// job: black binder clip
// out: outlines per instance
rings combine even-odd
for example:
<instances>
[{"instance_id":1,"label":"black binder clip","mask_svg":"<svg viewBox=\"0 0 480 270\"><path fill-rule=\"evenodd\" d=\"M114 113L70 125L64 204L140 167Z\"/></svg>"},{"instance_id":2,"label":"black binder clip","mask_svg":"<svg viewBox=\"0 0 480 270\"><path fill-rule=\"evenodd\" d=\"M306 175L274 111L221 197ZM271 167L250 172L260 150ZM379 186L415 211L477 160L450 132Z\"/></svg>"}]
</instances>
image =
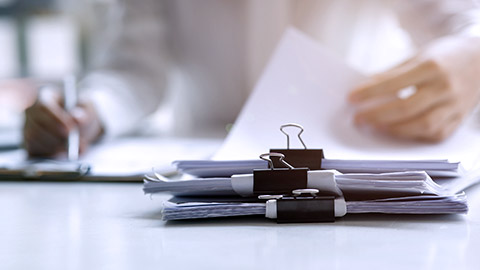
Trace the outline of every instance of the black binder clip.
<instances>
[{"instance_id":1,"label":"black binder clip","mask_svg":"<svg viewBox=\"0 0 480 270\"><path fill-rule=\"evenodd\" d=\"M335 221L335 196L317 196L318 190L316 189L300 189L292 191L292 195L267 195L259 196L259 199L266 199L266 217L269 218L276 219L277 223L296 223L331 222Z\"/></svg>"},{"instance_id":2,"label":"black binder clip","mask_svg":"<svg viewBox=\"0 0 480 270\"><path fill-rule=\"evenodd\" d=\"M292 190L299 189L303 189L307 188L308 180L308 168L295 168L284 160L285 156L283 153L271 153L273 152L260 155L260 158L269 162L270 169L258 169L253 171L253 177L254 181L253 186L253 191L255 195L272 194L289 194ZM275 167L271 158L265 158L266 156L271 157L278 157L280 163L288 168L275 168Z\"/></svg>"},{"instance_id":3,"label":"black binder clip","mask_svg":"<svg viewBox=\"0 0 480 270\"><path fill-rule=\"evenodd\" d=\"M306 167L312 170L320 170L322 165L322 159L324 159L324 154L323 149L307 149L306 145L302 139L301 136L304 130L302 126L298 124L293 123L289 123L281 126L280 131L287 136L287 149L271 149L270 152L279 153L283 154L288 160L290 164L294 167ZM295 127L301 130L300 131L297 136L304 148L305 149L290 149L290 135L283 130L287 127ZM273 161L273 166L280 166L281 161L277 160Z\"/></svg>"}]
</instances>

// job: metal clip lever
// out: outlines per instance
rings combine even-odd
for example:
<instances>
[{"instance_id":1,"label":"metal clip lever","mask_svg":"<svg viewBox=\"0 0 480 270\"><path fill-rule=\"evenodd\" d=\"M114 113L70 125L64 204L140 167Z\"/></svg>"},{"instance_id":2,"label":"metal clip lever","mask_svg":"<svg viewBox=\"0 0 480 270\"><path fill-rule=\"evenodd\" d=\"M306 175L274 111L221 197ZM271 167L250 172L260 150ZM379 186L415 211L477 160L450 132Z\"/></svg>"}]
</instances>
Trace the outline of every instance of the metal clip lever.
<instances>
[{"instance_id":1,"label":"metal clip lever","mask_svg":"<svg viewBox=\"0 0 480 270\"><path fill-rule=\"evenodd\" d=\"M297 136L302 145L303 145L304 149L307 149L306 145L301 137L301 135L304 131L304 129L301 125L294 123L289 123L281 126L280 129L281 132L286 135L287 139L287 149L290 149L290 138L289 134L284 131L284 128L289 127L295 127L299 129L301 129L300 130Z\"/></svg>"},{"instance_id":2,"label":"metal clip lever","mask_svg":"<svg viewBox=\"0 0 480 270\"><path fill-rule=\"evenodd\" d=\"M324 158L324 154L322 149L308 149L301 136L305 129L301 125L294 123L289 123L281 126L280 130L287 138L287 149L271 149L270 152L280 153L284 155L288 160L290 164L294 167L306 167L312 170L318 170L322 169L321 167L322 159ZM297 135L298 139L303 146L303 149L290 149L290 136L284 129L288 127L294 127L300 130ZM280 166L280 161L276 160L273 160L273 166Z\"/></svg>"},{"instance_id":3,"label":"metal clip lever","mask_svg":"<svg viewBox=\"0 0 480 270\"><path fill-rule=\"evenodd\" d=\"M253 183L253 191L255 195L270 194L281 194L288 193L295 189L306 188L308 183L308 168L295 168L284 160L284 155L280 153L266 153L259 156L262 159L268 161L270 165L270 169L260 169L254 170L253 175L254 180ZM272 156L278 157L280 161L286 168L275 168L271 159L266 157L274 157Z\"/></svg>"}]
</instances>

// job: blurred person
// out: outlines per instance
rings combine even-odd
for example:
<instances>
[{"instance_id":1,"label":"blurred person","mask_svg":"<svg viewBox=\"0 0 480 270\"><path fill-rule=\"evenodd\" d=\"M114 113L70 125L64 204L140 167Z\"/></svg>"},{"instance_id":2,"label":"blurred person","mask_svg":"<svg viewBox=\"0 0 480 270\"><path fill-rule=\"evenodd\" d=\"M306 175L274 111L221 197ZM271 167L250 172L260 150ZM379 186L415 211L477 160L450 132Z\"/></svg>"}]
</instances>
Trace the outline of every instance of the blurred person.
<instances>
[{"instance_id":1,"label":"blurred person","mask_svg":"<svg viewBox=\"0 0 480 270\"><path fill-rule=\"evenodd\" d=\"M81 127L82 150L102 136L117 136L134 130L141 119L155 111L166 96L166 89L171 86L168 77L174 70L180 78L175 86L175 122L193 132L201 128L216 129L234 121L269 56L286 27L293 25L341 54L346 52L350 46L355 46L352 37L362 20L370 22L370 26L378 26L376 19L386 10L394 11L403 27L407 30L419 50L414 56L394 68L373 76L350 93L349 101L360 108L365 104L377 104L357 111L355 118L357 124L369 126L395 137L411 140L440 141L448 137L473 110L480 98L480 26L480 9L474 1L467 0L457 1L440 0L392 1L306 0L302 1L286 0L276 1L192 0L125 0L121 1L97 1L113 3L113 8L93 7L94 17L99 20L97 26L103 29L97 36L98 43L92 68L82 83L82 101L76 112L71 115L65 112L58 97L47 100L40 99L26 111L24 134L26 148L31 155L49 156L64 151L68 131L75 126ZM407 98L399 98L397 93L409 86L417 89Z\"/></svg>"}]
</instances>

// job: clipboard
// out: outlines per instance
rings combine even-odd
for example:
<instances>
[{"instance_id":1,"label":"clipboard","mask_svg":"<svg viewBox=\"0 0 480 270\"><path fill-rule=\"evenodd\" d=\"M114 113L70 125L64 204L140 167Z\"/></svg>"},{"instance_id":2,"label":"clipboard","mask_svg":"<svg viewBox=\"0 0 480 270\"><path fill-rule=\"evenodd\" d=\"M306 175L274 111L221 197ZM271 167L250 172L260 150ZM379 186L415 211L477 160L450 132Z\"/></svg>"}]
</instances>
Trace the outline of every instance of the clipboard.
<instances>
[{"instance_id":1,"label":"clipboard","mask_svg":"<svg viewBox=\"0 0 480 270\"><path fill-rule=\"evenodd\" d=\"M86 176L90 170L90 165L79 162L67 162L43 159L39 160L29 160L15 165L4 167L0 167L0 180L28 180L51 181L63 180L68 181L74 181L79 180Z\"/></svg>"}]
</instances>

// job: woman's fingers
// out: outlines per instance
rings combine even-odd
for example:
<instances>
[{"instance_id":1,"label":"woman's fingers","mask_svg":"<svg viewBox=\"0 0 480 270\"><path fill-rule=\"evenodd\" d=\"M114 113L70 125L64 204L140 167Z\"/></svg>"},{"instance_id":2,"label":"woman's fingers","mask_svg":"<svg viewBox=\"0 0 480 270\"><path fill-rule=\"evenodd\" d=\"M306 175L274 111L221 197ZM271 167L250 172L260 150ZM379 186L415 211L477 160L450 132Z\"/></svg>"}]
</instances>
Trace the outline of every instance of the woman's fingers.
<instances>
[{"instance_id":1,"label":"woman's fingers","mask_svg":"<svg viewBox=\"0 0 480 270\"><path fill-rule=\"evenodd\" d=\"M25 145L30 155L43 156L53 156L65 150L67 138L70 130L74 127L79 128L80 134L80 153L85 152L89 144L99 138L103 132L103 127L91 103L86 104L82 103L71 112L67 113L61 105L61 101L54 95L49 96L45 96L32 106L26 110L26 118L24 130Z\"/></svg>"},{"instance_id":2,"label":"woman's fingers","mask_svg":"<svg viewBox=\"0 0 480 270\"><path fill-rule=\"evenodd\" d=\"M457 115L456 116L451 118L449 122L445 123L443 127L430 137L428 139L429 141L436 142L440 142L446 139L452 134L453 134L458 127L462 122L463 118L463 116Z\"/></svg>"},{"instance_id":3,"label":"woman's fingers","mask_svg":"<svg viewBox=\"0 0 480 270\"><path fill-rule=\"evenodd\" d=\"M69 131L75 124L73 118L56 102L52 102L46 103L39 101L31 107L26 110L26 119L24 129L24 136L26 148L30 155L41 156L52 156L65 149L65 144Z\"/></svg>"},{"instance_id":4,"label":"woman's fingers","mask_svg":"<svg viewBox=\"0 0 480 270\"><path fill-rule=\"evenodd\" d=\"M436 65L430 61L421 62L420 64L415 61L411 61L384 73L376 76L367 82L361 85L352 91L348 97L350 102L355 103L362 103L374 99L389 96L396 96L399 91L409 86L416 85L428 80L436 73Z\"/></svg>"},{"instance_id":5,"label":"woman's fingers","mask_svg":"<svg viewBox=\"0 0 480 270\"><path fill-rule=\"evenodd\" d=\"M49 131L56 136L65 138L68 136L68 132L73 124L73 120L69 119L69 115L60 115L63 113L60 111L58 112L52 111L52 109L43 104L38 104L26 110L26 116L36 123L40 126ZM64 111L63 114L67 114Z\"/></svg>"},{"instance_id":6,"label":"woman's fingers","mask_svg":"<svg viewBox=\"0 0 480 270\"><path fill-rule=\"evenodd\" d=\"M480 71L480 38L473 37L446 36L433 42L424 48L414 57L389 71L374 77L350 93L350 101L360 109L369 107L357 115L357 121L369 124L383 132L387 132L395 136L411 139L437 141L445 138L451 134L467 115L471 113L480 100L480 81L478 75ZM402 89L413 86L417 87L417 93L402 101L397 97ZM436 86L438 91L433 91Z\"/></svg>"},{"instance_id":7,"label":"woman's fingers","mask_svg":"<svg viewBox=\"0 0 480 270\"><path fill-rule=\"evenodd\" d=\"M99 119L95 109L94 108L92 103L84 102L74 109L71 113L72 117L76 124L80 129L80 133L82 138L87 146L91 143L97 140L103 133L103 126Z\"/></svg>"},{"instance_id":8,"label":"woman's fingers","mask_svg":"<svg viewBox=\"0 0 480 270\"><path fill-rule=\"evenodd\" d=\"M437 106L413 119L389 126L384 127L383 131L393 136L401 138L436 142L444 139L453 132L460 122L463 116L453 113L456 111L452 109L454 106L452 102L441 106Z\"/></svg>"},{"instance_id":9,"label":"woman's fingers","mask_svg":"<svg viewBox=\"0 0 480 270\"><path fill-rule=\"evenodd\" d=\"M30 118L27 118L25 126L24 135L25 145L30 155L35 156L51 156L56 154L64 149L65 145L66 139L61 137L56 136Z\"/></svg>"},{"instance_id":10,"label":"woman's fingers","mask_svg":"<svg viewBox=\"0 0 480 270\"><path fill-rule=\"evenodd\" d=\"M449 98L447 91L443 87L442 85L436 84L432 84L418 89L416 93L405 99L401 99L397 98L392 101L386 102L380 105L367 109L356 114L355 119L355 123L365 124L380 127L406 121L415 118L429 110L435 106L447 102Z\"/></svg>"},{"instance_id":11,"label":"woman's fingers","mask_svg":"<svg viewBox=\"0 0 480 270\"><path fill-rule=\"evenodd\" d=\"M383 132L399 138L429 141L436 141L451 133L454 129L446 129L454 125L456 117L456 108L454 102L450 101L451 96L449 87L442 76L442 72L434 61L410 61L376 77L351 93L350 100L357 104L375 104L357 113L355 117L356 123L369 125ZM416 86L417 90L414 94L404 99L398 98L399 91L409 86Z\"/></svg>"}]
</instances>

